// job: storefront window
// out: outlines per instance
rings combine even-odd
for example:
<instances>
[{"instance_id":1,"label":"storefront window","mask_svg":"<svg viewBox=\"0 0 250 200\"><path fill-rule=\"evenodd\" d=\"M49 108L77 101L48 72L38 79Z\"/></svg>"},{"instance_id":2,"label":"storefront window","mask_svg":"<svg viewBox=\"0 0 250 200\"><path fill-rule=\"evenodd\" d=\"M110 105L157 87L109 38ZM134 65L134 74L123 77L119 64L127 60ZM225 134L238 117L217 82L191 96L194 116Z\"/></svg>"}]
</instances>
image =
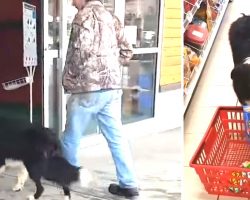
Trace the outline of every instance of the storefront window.
<instances>
[{"instance_id":1,"label":"storefront window","mask_svg":"<svg viewBox=\"0 0 250 200\"><path fill-rule=\"evenodd\" d=\"M138 54L133 57L128 66L123 66L123 86L122 109L122 120L124 124L132 122L139 121L144 119L153 117L154 111L154 97L155 85L154 83L156 71L156 54Z\"/></svg>"},{"instance_id":2,"label":"storefront window","mask_svg":"<svg viewBox=\"0 0 250 200\"><path fill-rule=\"evenodd\" d=\"M105 0L103 1L104 3L105 8L107 8L107 10L111 11L109 12L114 12L115 4L115 0Z\"/></svg>"},{"instance_id":3,"label":"storefront window","mask_svg":"<svg viewBox=\"0 0 250 200\"><path fill-rule=\"evenodd\" d=\"M73 6L72 5L72 0L68 0L67 3L68 4L67 11L68 9L67 18L67 35L69 40L72 24L72 22L74 18L76 13L77 13L77 9Z\"/></svg>"},{"instance_id":4,"label":"storefront window","mask_svg":"<svg viewBox=\"0 0 250 200\"><path fill-rule=\"evenodd\" d=\"M149 47L156 47L157 45L158 28L159 8L159 0L126 0L125 23L125 27L130 34L128 34L131 41L134 47L142 48Z\"/></svg>"},{"instance_id":5,"label":"storefront window","mask_svg":"<svg viewBox=\"0 0 250 200\"><path fill-rule=\"evenodd\" d=\"M49 30L48 35L48 49L51 50L58 50L59 46L59 5L60 7L59 2L58 0L54 1L53 0L49 0L48 5L48 32Z\"/></svg>"},{"instance_id":6,"label":"storefront window","mask_svg":"<svg viewBox=\"0 0 250 200\"><path fill-rule=\"evenodd\" d=\"M123 71L123 83L122 116L122 120L124 124L154 117L154 108L155 86L156 75L157 57L157 51L155 51L158 44L158 33L160 4L159 0L125 0L125 16L124 20L125 30L125 34L128 40L137 51L133 52L136 53L128 66L124 66Z\"/></svg>"}]
</instances>

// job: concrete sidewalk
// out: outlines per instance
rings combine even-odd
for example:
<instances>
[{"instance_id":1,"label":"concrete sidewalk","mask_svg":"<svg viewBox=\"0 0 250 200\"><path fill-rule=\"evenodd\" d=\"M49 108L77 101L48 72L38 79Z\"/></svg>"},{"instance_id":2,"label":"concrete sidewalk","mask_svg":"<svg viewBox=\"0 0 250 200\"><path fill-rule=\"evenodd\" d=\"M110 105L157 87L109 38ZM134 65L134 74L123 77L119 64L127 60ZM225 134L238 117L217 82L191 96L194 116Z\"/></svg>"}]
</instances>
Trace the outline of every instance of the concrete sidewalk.
<instances>
[{"instance_id":1,"label":"concrete sidewalk","mask_svg":"<svg viewBox=\"0 0 250 200\"><path fill-rule=\"evenodd\" d=\"M183 157L182 156L182 136L181 129L179 128L174 130L147 135L131 140L131 146L133 153L141 191L140 192L140 200L181 200L181 194L182 162ZM108 193L107 189L110 183L116 182L115 170L114 167L109 150L105 142L101 144L87 147L82 149L80 155L83 166L90 170L94 176L94 180L91 184L91 187L82 189L76 185L72 187L72 200L88 199L89 200L113 200L115 199L120 200L124 198L119 198ZM15 181L15 173L11 170L7 170L6 173L0 176L0 200L25 200L27 196L33 193L35 189L33 182L30 179L26 184L24 190L20 192L13 192L11 189ZM45 188L43 195L40 199L43 200L63 200L63 194L62 189L57 187L51 183L43 180Z\"/></svg>"}]
</instances>

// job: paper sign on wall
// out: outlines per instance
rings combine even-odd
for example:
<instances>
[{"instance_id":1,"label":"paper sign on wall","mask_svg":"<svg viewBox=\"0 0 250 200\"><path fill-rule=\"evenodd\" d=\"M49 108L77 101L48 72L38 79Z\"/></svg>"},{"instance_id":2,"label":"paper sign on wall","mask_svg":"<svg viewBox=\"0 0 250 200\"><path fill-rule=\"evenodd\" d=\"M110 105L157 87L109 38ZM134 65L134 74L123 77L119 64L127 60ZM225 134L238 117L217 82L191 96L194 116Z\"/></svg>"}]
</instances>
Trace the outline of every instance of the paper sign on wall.
<instances>
[{"instance_id":1,"label":"paper sign on wall","mask_svg":"<svg viewBox=\"0 0 250 200\"><path fill-rule=\"evenodd\" d=\"M31 66L37 66L37 45L36 26L37 26L36 21L36 7L33 5L23 2L23 52L23 59L24 67Z\"/></svg>"}]
</instances>

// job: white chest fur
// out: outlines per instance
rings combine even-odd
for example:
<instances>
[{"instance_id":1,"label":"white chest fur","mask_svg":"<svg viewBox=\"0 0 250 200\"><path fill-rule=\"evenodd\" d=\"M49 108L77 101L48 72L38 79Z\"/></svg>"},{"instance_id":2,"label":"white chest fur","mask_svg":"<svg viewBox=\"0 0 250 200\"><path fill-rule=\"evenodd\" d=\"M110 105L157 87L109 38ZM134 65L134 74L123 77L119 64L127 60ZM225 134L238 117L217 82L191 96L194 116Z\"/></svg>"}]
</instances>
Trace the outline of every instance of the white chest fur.
<instances>
[{"instance_id":1,"label":"white chest fur","mask_svg":"<svg viewBox=\"0 0 250 200\"><path fill-rule=\"evenodd\" d=\"M5 165L0 168L0 173L2 173L4 172L6 167L17 168L19 169L19 173L17 175L17 181L15 185L12 189L14 190L12 191L19 191L23 189L25 183L28 178L28 173L25 166L24 165L22 161L10 159L6 159L5 161Z\"/></svg>"},{"instance_id":2,"label":"white chest fur","mask_svg":"<svg viewBox=\"0 0 250 200\"><path fill-rule=\"evenodd\" d=\"M9 159L5 159L5 166L8 167L24 167L24 165L22 161L18 160Z\"/></svg>"},{"instance_id":3,"label":"white chest fur","mask_svg":"<svg viewBox=\"0 0 250 200\"><path fill-rule=\"evenodd\" d=\"M244 64L250 64L250 57L248 57L244 59Z\"/></svg>"}]
</instances>

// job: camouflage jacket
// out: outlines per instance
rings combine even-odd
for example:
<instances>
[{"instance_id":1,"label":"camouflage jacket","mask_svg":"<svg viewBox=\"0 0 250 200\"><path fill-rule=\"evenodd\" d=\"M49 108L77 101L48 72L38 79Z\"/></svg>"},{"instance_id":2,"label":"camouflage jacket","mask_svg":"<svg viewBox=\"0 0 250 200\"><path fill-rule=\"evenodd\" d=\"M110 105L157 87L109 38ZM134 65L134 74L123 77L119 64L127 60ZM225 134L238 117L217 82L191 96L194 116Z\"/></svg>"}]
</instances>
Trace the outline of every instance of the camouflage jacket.
<instances>
[{"instance_id":1,"label":"camouflage jacket","mask_svg":"<svg viewBox=\"0 0 250 200\"><path fill-rule=\"evenodd\" d=\"M72 23L72 28L69 43L65 64L63 72L62 82L65 92L70 93L79 93L104 89L112 89L121 87L121 72L120 67L122 62L128 61L132 56L132 46L128 44L124 36L123 29L120 22L116 17L112 16L110 12L106 10L101 2L97 1L89 1L82 10L79 10Z\"/></svg>"}]
</instances>

